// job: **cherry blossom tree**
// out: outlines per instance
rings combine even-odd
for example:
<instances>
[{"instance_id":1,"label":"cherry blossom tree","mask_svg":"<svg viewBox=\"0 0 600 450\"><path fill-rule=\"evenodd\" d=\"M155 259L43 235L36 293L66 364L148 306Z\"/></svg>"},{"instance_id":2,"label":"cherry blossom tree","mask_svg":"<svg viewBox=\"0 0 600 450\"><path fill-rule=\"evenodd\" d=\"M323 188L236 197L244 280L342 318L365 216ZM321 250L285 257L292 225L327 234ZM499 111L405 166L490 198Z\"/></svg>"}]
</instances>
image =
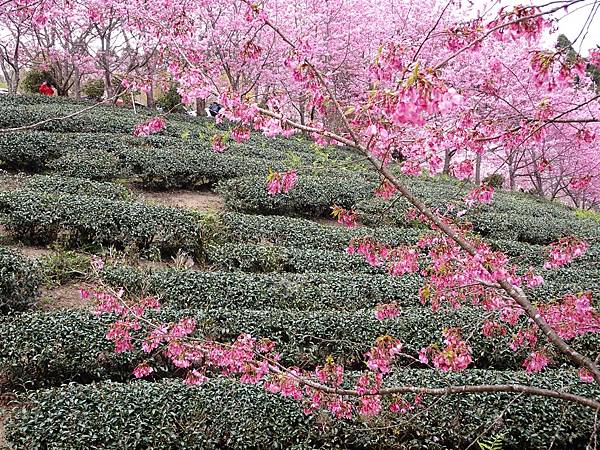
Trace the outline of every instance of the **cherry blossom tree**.
<instances>
[{"instance_id":1,"label":"cherry blossom tree","mask_svg":"<svg viewBox=\"0 0 600 450\"><path fill-rule=\"evenodd\" d=\"M339 144L359 150L383 178L378 195L402 194L414 207L412 218L431 226L432 233L424 235L415 246L393 247L366 237L349 243L348 252L362 254L370 264L386 267L392 277L419 271L420 264L426 264L426 282L420 290L421 301L435 309L471 304L500 314L500 321L485 323L482 333L487 336L515 326L524 317L528 325L518 329L510 348L528 347L529 353L522 366L531 373L545 369L552 349L563 354L579 367L581 380L600 383L600 372L595 361L573 349L568 343L573 337L598 332L598 316L587 294L569 294L559 301L538 307L532 304L522 288L543 284L543 277L533 272L519 273L502 252L494 251L479 238L468 237L460 220L432 211L394 175L395 166L407 175L436 174L443 169L443 159L461 155L463 160L451 170L464 179L473 169L472 155L505 159L512 165L511 159L540 163L546 148L558 154L564 146L586 141L595 142L595 135L585 126L597 123L597 98L585 73L585 63L566 59L564 52L540 47L541 38L549 27L548 15L579 1L552 2L542 8L522 7L501 10L495 17L480 16L468 22L456 21L461 13L452 2L435 9L437 16L418 34L421 10L402 12L404 31L385 28L377 49L359 74L352 74L352 96L339 91L340 82L327 64L332 58L309 31L311 20L293 20L281 13L278 2L206 2L201 10L173 2L151 14L152 26L140 30L152 44L164 48L163 57L172 62L169 68L188 98L218 94L224 106L223 116L236 123L233 136L239 141L247 140L251 128L269 135L303 131L322 144ZM435 389L411 386L382 388L382 380L402 346L397 338L381 337L366 356L367 369L352 389L342 388L344 369L331 360L311 372L281 366L272 344L243 334L232 345L192 339L196 323L188 321L158 325L152 329L142 347L150 354L158 349L179 367L190 368L186 383L201 383L212 369L241 377L242 382L264 382L267 390L305 401L309 411L323 407L339 417L379 413L384 394L393 398L390 410L410 409L420 402L420 394L441 395L452 393L509 391L556 397L598 408L598 401L530 386L457 386ZM253 77L233 77L227 58L213 52L204 13L207 7L236 13L222 32L248 37L241 59L244 73L254 73ZM457 328L446 331L441 344L422 349L418 359L443 371L468 369L472 351ZM140 326L139 316L148 305L124 306L118 297L99 293L101 310L122 314L109 336L120 352L132 347L130 331ZM587 244L575 237L566 237L551 247L545 268L560 267L585 252ZM271 196L294 188L297 173L271 173L266 183ZM289 105L299 101L294 92L300 92L317 113L309 123L298 120ZM466 207L493 202L493 188L482 184L465 198ZM262 77L292 88L250 96L245 80L255 86ZM576 170L570 176L572 189L587 188L586 174ZM346 226L354 226L353 212L334 206L334 213ZM314 1L314 21L327 24L328 8ZM398 314L394 305L380 305L375 313L381 320ZM176 16L178 27L164 28L165 14ZM140 377L150 372L152 366L142 365L136 372ZM223 140L217 136L215 150L224 151ZM394 397L409 393L418 394L412 398ZM329 110L335 114L336 123L331 123ZM214 86L220 76L224 85Z\"/></svg>"},{"instance_id":2,"label":"cherry blossom tree","mask_svg":"<svg viewBox=\"0 0 600 450\"><path fill-rule=\"evenodd\" d=\"M568 154L597 149L598 97L579 57L574 59L559 48L544 48L542 37L550 30L552 13L579 5L583 0L552 1L543 6L506 8L494 13L467 14L459 3L415 2L325 2L318 0L291 5L274 0L255 3L246 0L156 1L133 0L129 2L102 2L145 49L154 49L159 60L178 84L185 102L216 95L224 107L219 116L235 123L231 136L240 143L248 139L252 129L270 136L304 132L318 143L351 147L370 163L382 181L373 194L388 199L400 194L413 206L408 217L430 227L415 245L392 246L365 236L349 242L347 252L362 255L369 264L385 268L392 277L419 272L425 279L419 293L421 302L438 311L470 304L499 316L482 324L481 336L512 332L511 349L527 348L528 356L522 363L526 372L542 371L557 353L577 367L580 382L600 383L597 356L581 354L569 344L576 337L600 332L600 318L588 293L570 293L548 304L534 305L523 289L544 283L541 275L532 270L523 273L503 254L472 233L462 217L430 209L424 199L416 198L398 175L435 175L445 170L461 178L470 178L484 162L508 171L513 185L523 176L540 191L574 196L576 204L592 192L593 166L570 162ZM159 306L155 298L128 305L121 293L83 292L98 299L98 311L119 314L108 335L119 353L140 345L150 359L135 369L138 378L152 373L151 357L159 353L187 371L185 383L199 384L214 372L239 377L242 382L263 384L267 390L303 401L307 413L324 408L338 417L379 414L384 406L397 413L417 408L423 396L487 392L519 392L556 398L599 409L598 399L523 384L450 386L437 388L418 386L383 386L384 379L392 370L394 358L402 352L402 337L381 336L365 355L366 370L347 388L344 367L330 359L310 372L282 365L273 342L244 334L232 343L215 342L195 334L197 325L191 318L168 324L152 323L143 313ZM461 329L447 328L439 338L418 352L418 361L442 371L467 371L472 362L472 351ZM578 236L566 236L549 247L545 269L563 266L585 253L589 245ZM270 173L264 184L271 196L292 190L301 174L288 171ZM494 189L482 183L464 197L465 211L482 203L493 203ZM160 117L136 126L135 134L152 134L166 125ZM333 205L337 219L346 226L356 226L355 213ZM396 305L381 304L373 313L383 320L400 315ZM226 136L217 132L213 138L214 151L227 151ZM141 343L135 342L131 335L142 327L148 332ZM352 34L366 37L359 43L348 41ZM133 75L125 83L143 83ZM544 178L552 170L554 182Z\"/></svg>"},{"instance_id":3,"label":"cherry blossom tree","mask_svg":"<svg viewBox=\"0 0 600 450\"><path fill-rule=\"evenodd\" d=\"M40 16L40 9L41 5L37 4L28 5L17 2L3 2L2 7L2 14L0 14L0 68L8 87L9 92L13 94L17 92L22 71L30 61L30 55L27 51L31 46L31 32L38 21Z\"/></svg>"}]
</instances>

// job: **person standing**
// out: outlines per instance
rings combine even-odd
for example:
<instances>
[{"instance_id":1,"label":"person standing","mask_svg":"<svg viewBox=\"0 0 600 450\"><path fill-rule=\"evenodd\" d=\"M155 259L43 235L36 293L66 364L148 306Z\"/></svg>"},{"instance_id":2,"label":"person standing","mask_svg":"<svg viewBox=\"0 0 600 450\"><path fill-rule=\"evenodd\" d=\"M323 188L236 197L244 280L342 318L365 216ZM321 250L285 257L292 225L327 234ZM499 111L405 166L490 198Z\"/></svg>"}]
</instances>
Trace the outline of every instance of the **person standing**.
<instances>
[{"instance_id":1,"label":"person standing","mask_svg":"<svg viewBox=\"0 0 600 450\"><path fill-rule=\"evenodd\" d=\"M51 85L47 84L49 83L45 81L40 85L39 90L40 94L44 95L53 96L54 94L54 90Z\"/></svg>"}]
</instances>

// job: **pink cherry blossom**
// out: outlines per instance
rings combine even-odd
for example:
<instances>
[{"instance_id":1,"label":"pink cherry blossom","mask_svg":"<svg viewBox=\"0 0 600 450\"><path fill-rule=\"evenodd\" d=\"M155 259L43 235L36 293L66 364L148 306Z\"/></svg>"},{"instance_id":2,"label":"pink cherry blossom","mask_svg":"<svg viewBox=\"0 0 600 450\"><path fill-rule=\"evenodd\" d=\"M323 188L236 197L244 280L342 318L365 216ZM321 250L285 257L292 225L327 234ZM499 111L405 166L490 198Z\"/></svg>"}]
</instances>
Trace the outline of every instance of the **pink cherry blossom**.
<instances>
[{"instance_id":1,"label":"pink cherry blossom","mask_svg":"<svg viewBox=\"0 0 600 450\"><path fill-rule=\"evenodd\" d=\"M540 372L548 365L550 361L548 357L544 353L540 351L536 351L531 353L524 362L523 366L528 373Z\"/></svg>"},{"instance_id":2,"label":"pink cherry blossom","mask_svg":"<svg viewBox=\"0 0 600 450\"><path fill-rule=\"evenodd\" d=\"M374 194L378 196L387 200L391 198L396 194L397 190L395 186L387 180L383 180L379 186L374 190Z\"/></svg>"},{"instance_id":3,"label":"pink cherry blossom","mask_svg":"<svg viewBox=\"0 0 600 450\"><path fill-rule=\"evenodd\" d=\"M161 117L157 116L147 121L136 126L133 132L134 136L148 136L153 134L157 134L166 128L166 121Z\"/></svg>"},{"instance_id":4,"label":"pink cherry blossom","mask_svg":"<svg viewBox=\"0 0 600 450\"><path fill-rule=\"evenodd\" d=\"M136 378L142 378L147 376L154 371L154 369L146 363L141 363L134 369L133 373Z\"/></svg>"},{"instance_id":5,"label":"pink cherry blossom","mask_svg":"<svg viewBox=\"0 0 600 450\"><path fill-rule=\"evenodd\" d=\"M575 237L565 237L554 243L550 244L550 248L548 252L548 259L544 264L544 268L547 269L555 268L563 266L571 262L575 258L582 256L588 250L588 244L582 240Z\"/></svg>"},{"instance_id":6,"label":"pink cherry blossom","mask_svg":"<svg viewBox=\"0 0 600 450\"><path fill-rule=\"evenodd\" d=\"M334 205L332 208L332 216L337 219L338 223L339 223L349 228L353 228L356 227L356 223L357 217L355 212L351 210L348 210L344 208Z\"/></svg>"},{"instance_id":7,"label":"pink cherry blossom","mask_svg":"<svg viewBox=\"0 0 600 450\"><path fill-rule=\"evenodd\" d=\"M393 302L394 303L383 304L381 303L377 305L375 311L375 315L376 319L380 320L391 319L396 318L400 313L397 303Z\"/></svg>"},{"instance_id":8,"label":"pink cherry blossom","mask_svg":"<svg viewBox=\"0 0 600 450\"><path fill-rule=\"evenodd\" d=\"M592 383L594 380L593 376L589 371L588 369L584 368L580 368L578 372L579 378L580 378L582 382L588 383Z\"/></svg>"},{"instance_id":9,"label":"pink cherry blossom","mask_svg":"<svg viewBox=\"0 0 600 450\"><path fill-rule=\"evenodd\" d=\"M279 193L288 193L295 185L298 179L297 173L294 171L289 171L281 173L279 172L274 172L270 171L267 180L267 190L270 195L275 195Z\"/></svg>"},{"instance_id":10,"label":"pink cherry blossom","mask_svg":"<svg viewBox=\"0 0 600 450\"><path fill-rule=\"evenodd\" d=\"M483 185L475 189L470 192L465 199L465 202L469 208L478 203L491 203L493 198L494 191L494 187L488 186Z\"/></svg>"}]
</instances>

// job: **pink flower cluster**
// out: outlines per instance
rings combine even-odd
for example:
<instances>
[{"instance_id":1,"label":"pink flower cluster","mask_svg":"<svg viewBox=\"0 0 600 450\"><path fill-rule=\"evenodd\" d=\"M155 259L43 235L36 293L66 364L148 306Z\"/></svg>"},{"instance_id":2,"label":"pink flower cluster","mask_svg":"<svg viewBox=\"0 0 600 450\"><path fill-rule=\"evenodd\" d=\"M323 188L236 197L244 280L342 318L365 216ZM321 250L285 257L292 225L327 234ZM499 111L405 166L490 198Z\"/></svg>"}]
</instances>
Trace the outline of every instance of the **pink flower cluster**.
<instances>
[{"instance_id":1,"label":"pink flower cluster","mask_svg":"<svg viewBox=\"0 0 600 450\"><path fill-rule=\"evenodd\" d=\"M128 305L123 298L123 289L114 295L103 292L92 292L85 290L80 290L81 298L86 299L92 297L95 299L97 305L95 310L95 314L103 314L108 313L120 315L121 319L114 322L105 337L115 343L115 352L119 353L133 350L132 337L130 332L142 330L138 319L145 313L147 309L157 310L160 306L158 300L153 297L147 297L132 305ZM138 369L137 373L141 373Z\"/></svg>"},{"instance_id":2,"label":"pink flower cluster","mask_svg":"<svg viewBox=\"0 0 600 450\"><path fill-rule=\"evenodd\" d=\"M439 350L434 344L428 348L421 349L419 353L419 359L423 364L428 364L430 356L435 367L445 372L452 371L460 371L466 369L472 361L472 352L471 348L466 342L462 340L459 328L450 328L443 331L444 340L443 342L445 346L443 350Z\"/></svg>"},{"instance_id":3,"label":"pink flower cluster","mask_svg":"<svg viewBox=\"0 0 600 450\"><path fill-rule=\"evenodd\" d=\"M507 328L501 324L495 321L491 320L485 320L482 327L482 334L487 337L506 335L507 332Z\"/></svg>"},{"instance_id":4,"label":"pink flower cluster","mask_svg":"<svg viewBox=\"0 0 600 450\"><path fill-rule=\"evenodd\" d=\"M600 68L600 49L589 50L589 63L594 66Z\"/></svg>"},{"instance_id":5,"label":"pink flower cluster","mask_svg":"<svg viewBox=\"0 0 600 450\"><path fill-rule=\"evenodd\" d=\"M542 371L550 362L550 360L544 352L540 351L534 351L524 360L523 366L528 373L534 373Z\"/></svg>"},{"instance_id":6,"label":"pink flower cluster","mask_svg":"<svg viewBox=\"0 0 600 450\"><path fill-rule=\"evenodd\" d=\"M541 316L563 340L568 340L589 333L600 333L600 314L591 306L591 293L581 293L576 295L566 294L560 301L538 305L538 311ZM538 343L539 328L530 320L530 325L518 330L509 347L514 351L522 347L528 347L533 350L524 362L523 367L529 372L539 372L551 362L547 349L534 349Z\"/></svg>"},{"instance_id":7,"label":"pink flower cluster","mask_svg":"<svg viewBox=\"0 0 600 450\"><path fill-rule=\"evenodd\" d=\"M251 133L250 135L250 131L247 127L243 126L237 126L231 131L231 135L235 142L240 143L244 142L250 139Z\"/></svg>"},{"instance_id":8,"label":"pink flower cluster","mask_svg":"<svg viewBox=\"0 0 600 450\"><path fill-rule=\"evenodd\" d=\"M578 238L572 236L562 238L557 242L550 244L550 248L548 252L548 258L543 267L547 269L555 268L563 266L571 262L574 258L582 256L587 250L589 246L586 242Z\"/></svg>"},{"instance_id":9,"label":"pink flower cluster","mask_svg":"<svg viewBox=\"0 0 600 450\"><path fill-rule=\"evenodd\" d=\"M324 366L318 366L315 370L315 374L318 380L322 383L329 386L339 387L342 384L344 375L344 369L341 365L335 364L332 357L328 357Z\"/></svg>"},{"instance_id":10,"label":"pink flower cluster","mask_svg":"<svg viewBox=\"0 0 600 450\"><path fill-rule=\"evenodd\" d=\"M376 339L376 345L368 352L364 355L367 359L367 366L370 370L384 374L388 373L394 356L401 352L402 345L398 340L389 336L382 336Z\"/></svg>"},{"instance_id":11,"label":"pink flower cluster","mask_svg":"<svg viewBox=\"0 0 600 450\"><path fill-rule=\"evenodd\" d=\"M161 117L157 116L143 123L137 125L134 130L133 135L136 136L148 136L153 134L157 134L166 128L166 121Z\"/></svg>"},{"instance_id":12,"label":"pink flower cluster","mask_svg":"<svg viewBox=\"0 0 600 450\"><path fill-rule=\"evenodd\" d=\"M481 19L479 18L453 27L447 31L448 37L447 45L449 49L454 52L458 51L461 48L473 42L480 37L482 32ZM480 48L480 44L474 44L473 50Z\"/></svg>"},{"instance_id":13,"label":"pink flower cluster","mask_svg":"<svg viewBox=\"0 0 600 450\"><path fill-rule=\"evenodd\" d=\"M461 180L465 180L472 176L474 170L473 163L470 159L466 159L453 166L452 171L453 175L457 178Z\"/></svg>"},{"instance_id":14,"label":"pink flower cluster","mask_svg":"<svg viewBox=\"0 0 600 450\"><path fill-rule=\"evenodd\" d=\"M145 363L141 363L134 369L133 373L136 378L142 378L147 376L153 372L154 372L154 369L150 366L149 366L147 362L143 362Z\"/></svg>"},{"instance_id":15,"label":"pink flower cluster","mask_svg":"<svg viewBox=\"0 0 600 450\"><path fill-rule=\"evenodd\" d=\"M225 151L227 147L225 143L227 137L221 134L215 134L211 139L211 146L213 151L217 153L221 153Z\"/></svg>"},{"instance_id":16,"label":"pink flower cluster","mask_svg":"<svg viewBox=\"0 0 600 450\"><path fill-rule=\"evenodd\" d=\"M385 178L378 187L374 191L375 195L387 200L393 197L397 192L396 187Z\"/></svg>"},{"instance_id":17,"label":"pink flower cluster","mask_svg":"<svg viewBox=\"0 0 600 450\"><path fill-rule=\"evenodd\" d=\"M337 205L332 205L332 216L337 219L338 223L339 223L349 228L353 228L356 226L357 216L355 211L346 209L341 207Z\"/></svg>"},{"instance_id":18,"label":"pink flower cluster","mask_svg":"<svg viewBox=\"0 0 600 450\"><path fill-rule=\"evenodd\" d=\"M579 378L584 382L588 383L592 383L594 380L592 373L587 369L585 368L580 368L578 372Z\"/></svg>"},{"instance_id":19,"label":"pink flower cluster","mask_svg":"<svg viewBox=\"0 0 600 450\"><path fill-rule=\"evenodd\" d=\"M267 190L270 195L275 195L282 192L287 193L294 187L298 179L298 176L296 172L292 170L293 171L287 171L282 173L270 171L267 180Z\"/></svg>"},{"instance_id":20,"label":"pink flower cluster","mask_svg":"<svg viewBox=\"0 0 600 450\"><path fill-rule=\"evenodd\" d=\"M570 61L568 56L559 52L540 51L532 53L531 66L534 71L534 77L537 87L545 87L548 91L552 91L557 88L567 88L572 85L578 80L582 80L585 76L585 63L582 58L577 57L574 61ZM559 69L554 69L557 64Z\"/></svg>"},{"instance_id":21,"label":"pink flower cluster","mask_svg":"<svg viewBox=\"0 0 600 450\"><path fill-rule=\"evenodd\" d=\"M375 243L370 237L356 238L352 240L346 250L347 254L358 254L364 256L367 263L373 266L378 266L385 265L389 274L393 276L398 276L409 273L416 273L419 269L419 253L415 248L407 247L402 247L390 248L387 246Z\"/></svg>"},{"instance_id":22,"label":"pink flower cluster","mask_svg":"<svg viewBox=\"0 0 600 450\"><path fill-rule=\"evenodd\" d=\"M592 180L592 176L590 175L586 175L584 176L580 176L574 177L570 180L569 184L569 188L574 189L572 190L582 191L586 189L590 184Z\"/></svg>"},{"instance_id":23,"label":"pink flower cluster","mask_svg":"<svg viewBox=\"0 0 600 450\"><path fill-rule=\"evenodd\" d=\"M494 188L490 186L483 185L469 192L465 199L465 202L468 207L472 207L475 203L483 203L488 204L492 202L494 193Z\"/></svg>"},{"instance_id":24,"label":"pink flower cluster","mask_svg":"<svg viewBox=\"0 0 600 450\"><path fill-rule=\"evenodd\" d=\"M381 303L376 306L375 311L375 315L376 319L380 320L391 319L395 318L400 314L400 310L396 302L395 302L385 304Z\"/></svg>"},{"instance_id":25,"label":"pink flower cluster","mask_svg":"<svg viewBox=\"0 0 600 450\"><path fill-rule=\"evenodd\" d=\"M506 10L504 6L500 11L498 18L488 23L486 28L491 29L497 26L510 23L511 24L494 31L495 36L501 41L506 35L515 40L521 37L525 37L530 39L534 39L540 36L544 29L549 26L550 22L540 15L536 16L540 11L539 7L525 6L516 6L511 10Z\"/></svg>"},{"instance_id":26,"label":"pink flower cluster","mask_svg":"<svg viewBox=\"0 0 600 450\"><path fill-rule=\"evenodd\" d=\"M566 340L572 339L583 334L600 332L600 316L596 310L592 307L592 296L590 292L570 294L564 295L561 301L539 305L538 310L548 324L552 326L559 336Z\"/></svg>"}]
</instances>

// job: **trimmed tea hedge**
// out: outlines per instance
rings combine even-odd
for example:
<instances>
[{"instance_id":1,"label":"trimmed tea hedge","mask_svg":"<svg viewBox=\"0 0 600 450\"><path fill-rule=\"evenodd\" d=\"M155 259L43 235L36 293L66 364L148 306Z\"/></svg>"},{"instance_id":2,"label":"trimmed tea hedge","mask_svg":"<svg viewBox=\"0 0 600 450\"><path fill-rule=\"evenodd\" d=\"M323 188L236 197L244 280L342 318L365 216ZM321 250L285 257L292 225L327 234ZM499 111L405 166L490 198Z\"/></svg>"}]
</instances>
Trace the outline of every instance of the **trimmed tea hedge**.
<instances>
[{"instance_id":1,"label":"trimmed tea hedge","mask_svg":"<svg viewBox=\"0 0 600 450\"><path fill-rule=\"evenodd\" d=\"M215 309L203 310L173 310L166 308L155 316L157 321L172 321L184 317L196 318L200 331L216 340L231 341L244 332L274 340L285 364L302 366L310 368L322 363L329 354L351 368L364 368L364 356L378 336L389 334L403 341L404 351L413 358L399 358L397 364L401 366L414 366L418 350L442 339L441 333L444 327L461 326L474 331L476 337L472 341L474 367L501 369L520 369L527 353L524 349L514 352L508 348L511 337L483 338L478 331L484 317L481 310L469 308L439 314L425 308L406 308L396 320L376 321L372 310L349 312L310 311L306 312L293 312L282 310ZM149 356L140 350L130 353L115 354L113 344L104 338L109 324L115 319L108 316L96 316L86 311L58 311L51 313L26 313L0 323L0 330L5 338L0 344L0 374L7 385L28 386L48 385L70 381L85 381L105 379L123 380L132 378L131 369ZM572 341L575 348L587 354L594 352L599 344L598 336L589 335ZM155 364L159 377L174 370L161 360ZM556 364L566 364L563 358L557 357Z\"/></svg>"},{"instance_id":2,"label":"trimmed tea hedge","mask_svg":"<svg viewBox=\"0 0 600 450\"><path fill-rule=\"evenodd\" d=\"M239 243L227 243L219 246L212 246L206 249L206 257L211 266L218 270L231 271L256 272L260 273L269 272L280 272L303 273L309 272L322 273L326 272L369 273L380 274L386 271L380 267L374 267L367 263L362 255L351 255L338 251L299 248L270 245Z\"/></svg>"},{"instance_id":3,"label":"trimmed tea hedge","mask_svg":"<svg viewBox=\"0 0 600 450\"><path fill-rule=\"evenodd\" d=\"M64 194L56 195L24 191L16 191L8 193L0 193L0 221L11 232L21 238L46 242L62 239L71 243L113 245L124 247L134 247L142 252L155 249L171 254L179 249L192 253L198 253L201 248L202 223L199 214L168 207L123 201L115 201L99 198Z\"/></svg>"},{"instance_id":4,"label":"trimmed tea hedge","mask_svg":"<svg viewBox=\"0 0 600 450\"><path fill-rule=\"evenodd\" d=\"M117 108L103 105L99 105L92 109L67 119L51 121L37 127L36 130L58 132L91 132L131 134L136 125L155 115L152 111L141 109L138 114L133 114L130 110ZM89 103L65 103L47 102L29 104L25 101L9 104L5 102L0 103L0 128L14 128L33 124L55 117L63 117L88 107ZM178 120L167 121L167 128L161 133L171 136L180 136L186 132L190 132L196 129L202 129L209 120L198 118L194 121L188 120L182 120L185 116L178 116Z\"/></svg>"},{"instance_id":5,"label":"trimmed tea hedge","mask_svg":"<svg viewBox=\"0 0 600 450\"><path fill-rule=\"evenodd\" d=\"M198 144L197 148L148 148L132 149L122 154L122 163L132 175L147 185L162 188L172 188L191 187L236 177L251 173L266 173L269 166L279 169L285 168L282 164L264 159L242 156L227 152L222 154L216 153L202 145Z\"/></svg>"},{"instance_id":6,"label":"trimmed tea hedge","mask_svg":"<svg viewBox=\"0 0 600 450\"><path fill-rule=\"evenodd\" d=\"M347 158L346 154L338 152L334 149L314 151L309 142L299 139L267 138L258 134L253 134L250 140L242 144L232 143L225 153L217 155L211 150L209 142L213 135L219 131L211 125L207 131L191 135L186 138L158 135L143 137L132 136L130 130L127 134L105 133L58 132L30 130L1 134L0 139L0 160L6 168L37 172L49 166L52 160L71 153L70 160L80 153L93 155L92 150L102 150L109 153L126 155L130 151L144 149L151 153L159 149L168 150L172 156L181 159L181 155L191 154L197 160L201 156L222 166L224 161L244 159L250 162L257 160L264 163L258 172L264 172L269 166L276 170L284 170L287 166L300 164L300 171L304 173L313 169L323 171L322 165L331 164L331 155ZM233 173L236 176L248 175L251 171ZM220 172L216 167L211 176L217 178ZM138 157L134 155L130 158L134 164ZM147 157L139 162L142 166ZM219 180L228 177L220 176Z\"/></svg>"},{"instance_id":7,"label":"trimmed tea hedge","mask_svg":"<svg viewBox=\"0 0 600 450\"><path fill-rule=\"evenodd\" d=\"M14 170L27 170L36 172L44 169L49 161L58 157L62 153L61 142L48 142L48 133L32 131L26 132L4 133L0 134L0 163L3 168Z\"/></svg>"},{"instance_id":8,"label":"trimmed tea hedge","mask_svg":"<svg viewBox=\"0 0 600 450\"><path fill-rule=\"evenodd\" d=\"M487 238L508 240L532 244L545 245L567 235L577 235L588 238L600 236L600 225L592 220L577 218L573 210L561 204L517 193L499 192L495 195L493 205L480 205L468 212L463 218L473 223L476 232ZM393 226L409 227L413 224L406 219L406 212L410 206L405 199L397 199L390 210L390 202L377 198L370 198L361 202L357 206L359 216L364 224L375 226ZM439 207L451 203L459 204L457 210L464 209L464 196L472 186L461 186L444 180L430 181L416 179L406 181L412 192L432 207Z\"/></svg>"},{"instance_id":9,"label":"trimmed tea hedge","mask_svg":"<svg viewBox=\"0 0 600 450\"><path fill-rule=\"evenodd\" d=\"M88 178L93 180L106 181L122 178L126 178L129 174L128 168L122 162L120 157L117 153L102 149L88 148L90 149L80 149L67 151L58 158L48 163L48 168L62 176L67 177Z\"/></svg>"},{"instance_id":10,"label":"trimmed tea hedge","mask_svg":"<svg viewBox=\"0 0 600 450\"><path fill-rule=\"evenodd\" d=\"M50 194L64 194L85 195L93 197L99 197L111 200L125 200L131 197L131 192L125 187L118 184L103 182L97 182L82 178L37 175L27 179L21 189L33 191L44 192Z\"/></svg>"},{"instance_id":11,"label":"trimmed tea hedge","mask_svg":"<svg viewBox=\"0 0 600 450\"><path fill-rule=\"evenodd\" d=\"M221 217L223 229L223 240L235 242L264 243L300 248L307 248L342 251L346 249L350 241L354 237L373 236L376 240L393 245L399 245L409 243L415 243L424 230L391 228L374 228L360 227L352 229L339 226L322 225L306 219L294 218L279 216L269 216L251 215L240 213L224 213Z\"/></svg>"},{"instance_id":12,"label":"trimmed tea hedge","mask_svg":"<svg viewBox=\"0 0 600 450\"><path fill-rule=\"evenodd\" d=\"M6 248L0 246L0 314L6 314L27 309L32 305L38 292L38 289L41 283L41 276L38 265L24 256ZM2 335L4 340L6 335Z\"/></svg>"},{"instance_id":13,"label":"trimmed tea hedge","mask_svg":"<svg viewBox=\"0 0 600 450\"><path fill-rule=\"evenodd\" d=\"M322 448L442 450L464 448L481 437L489 437L496 433L505 433L503 449L536 450L552 447L562 449L584 449L594 425L593 411L555 399L536 397L523 397L515 401L515 393L457 395L438 398L424 397L424 407L408 415L393 415L386 413L376 419L336 420L327 415L303 415L301 404L274 394L268 394L261 386L245 385L226 379L214 379L200 386L190 387L177 380L168 380L158 383L139 381L127 384L107 383L79 386L75 385L35 392L29 396L26 406L15 411L7 424L7 439L17 449L44 448L78 449L85 448L119 449L126 448L161 449L166 448L238 449L259 448L304 450ZM445 376L426 370L404 370L394 374L387 385L445 386L449 383L481 384L523 382L546 388L565 389L575 376L573 372L553 371L530 377L524 373L480 371ZM582 395L598 397L598 388L580 384L566 389Z\"/></svg>"},{"instance_id":14,"label":"trimmed tea hedge","mask_svg":"<svg viewBox=\"0 0 600 450\"><path fill-rule=\"evenodd\" d=\"M351 208L358 202L370 196L375 185L368 183L356 175L343 177L330 177L308 176L299 176L297 184L287 194L269 195L266 188L266 176L250 176L226 181L217 189L223 197L227 206L231 209L247 213L272 214L285 214L298 216L315 217L331 215L331 208L334 204L346 208Z\"/></svg>"},{"instance_id":15,"label":"trimmed tea hedge","mask_svg":"<svg viewBox=\"0 0 600 450\"><path fill-rule=\"evenodd\" d=\"M341 252L269 245L228 243L218 246L212 246L206 249L207 262L215 269L234 272L238 271L254 273L284 272L289 273L330 273L339 272L365 274L386 274L385 268L370 266L361 255L349 255ZM600 295L600 266L597 260L589 261L584 259L575 261L567 266L550 270L540 269L544 258L523 257L515 256L515 262L525 270L532 266L545 278L545 284L525 291L535 299L547 302L568 293L591 291L596 295ZM422 278L415 276L414 281L407 285L406 298L414 299L418 288L422 285Z\"/></svg>"},{"instance_id":16,"label":"trimmed tea hedge","mask_svg":"<svg viewBox=\"0 0 600 450\"><path fill-rule=\"evenodd\" d=\"M143 293L157 296L165 303L179 307L272 308L307 310L318 310L322 309L352 311L359 309L373 307L378 303L396 301L401 304L409 306L418 304L419 300L417 295L421 280L416 276L391 277L385 274L320 273L286 274L256 274L236 272L206 272L170 269L162 270L143 270L127 267L110 267L101 272L104 281L115 287L123 287L134 295Z\"/></svg>"}]
</instances>

